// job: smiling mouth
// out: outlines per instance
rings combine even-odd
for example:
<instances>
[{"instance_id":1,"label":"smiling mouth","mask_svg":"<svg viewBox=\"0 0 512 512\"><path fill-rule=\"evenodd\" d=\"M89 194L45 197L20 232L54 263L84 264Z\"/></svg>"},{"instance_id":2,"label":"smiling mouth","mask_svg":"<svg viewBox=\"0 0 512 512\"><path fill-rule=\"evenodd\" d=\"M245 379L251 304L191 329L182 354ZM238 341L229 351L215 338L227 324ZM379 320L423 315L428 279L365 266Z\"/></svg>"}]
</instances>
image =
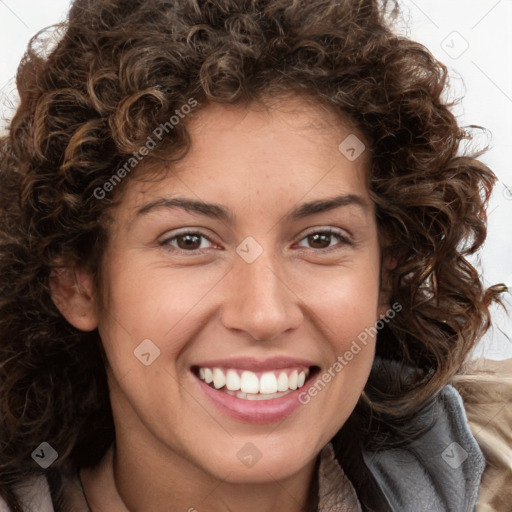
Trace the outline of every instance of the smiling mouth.
<instances>
[{"instance_id":1,"label":"smiling mouth","mask_svg":"<svg viewBox=\"0 0 512 512\"><path fill-rule=\"evenodd\" d=\"M302 367L284 368L261 372L256 372L234 368L204 367L193 367L192 371L196 377L216 390L243 400L271 400L283 397L303 387L313 373L317 371L318 367Z\"/></svg>"}]
</instances>

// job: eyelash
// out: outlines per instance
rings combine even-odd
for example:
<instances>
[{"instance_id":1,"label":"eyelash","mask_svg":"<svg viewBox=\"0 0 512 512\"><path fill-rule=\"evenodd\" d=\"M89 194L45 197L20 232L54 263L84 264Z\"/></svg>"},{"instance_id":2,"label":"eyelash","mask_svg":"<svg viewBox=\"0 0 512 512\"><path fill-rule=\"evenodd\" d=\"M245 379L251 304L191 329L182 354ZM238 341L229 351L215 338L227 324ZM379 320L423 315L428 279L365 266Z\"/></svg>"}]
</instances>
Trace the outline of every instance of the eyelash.
<instances>
[{"instance_id":1,"label":"eyelash","mask_svg":"<svg viewBox=\"0 0 512 512\"><path fill-rule=\"evenodd\" d=\"M331 228L327 228L308 233L298 242L301 242L313 235L320 234L335 237L344 245L353 245L353 242L347 237L342 234L342 233ZM213 244L215 243L208 236L196 231L186 231L177 234L158 243L161 246L170 246L170 242L180 237L183 237L189 235L195 235L205 239ZM176 251L193 255L201 254L205 249L195 249L190 251L172 246L174 251ZM308 248L318 253L318 252L322 253L329 252L333 250L337 250L336 246L320 249Z\"/></svg>"}]
</instances>

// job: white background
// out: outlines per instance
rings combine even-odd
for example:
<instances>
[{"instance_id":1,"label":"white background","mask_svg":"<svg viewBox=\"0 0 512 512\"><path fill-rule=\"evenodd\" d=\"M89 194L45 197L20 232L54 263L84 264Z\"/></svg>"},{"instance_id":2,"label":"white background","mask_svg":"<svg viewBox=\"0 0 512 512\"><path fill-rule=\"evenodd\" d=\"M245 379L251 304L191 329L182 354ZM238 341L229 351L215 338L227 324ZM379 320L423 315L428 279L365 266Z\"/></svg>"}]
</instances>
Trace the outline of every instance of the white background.
<instances>
[{"instance_id":1,"label":"white background","mask_svg":"<svg viewBox=\"0 0 512 512\"><path fill-rule=\"evenodd\" d=\"M401 33L424 44L436 57L447 65L450 71L452 88L448 97L462 99L454 110L462 125L481 125L490 131L490 138L481 140L490 145L490 150L481 159L494 170L499 180L488 210L489 220L487 243L481 253L481 267L486 284L504 283L512 288L512 160L510 156L512 142L512 0L403 0L401 20L397 28ZM0 83L1 127L5 125L4 119L11 116L17 101L13 76L29 40L38 30L64 19L70 4L69 0L0 0ZM512 357L512 319L497 308L493 310L494 326L475 350L475 357L482 354L493 359ZM510 293L506 295L506 303L512 308Z\"/></svg>"}]
</instances>

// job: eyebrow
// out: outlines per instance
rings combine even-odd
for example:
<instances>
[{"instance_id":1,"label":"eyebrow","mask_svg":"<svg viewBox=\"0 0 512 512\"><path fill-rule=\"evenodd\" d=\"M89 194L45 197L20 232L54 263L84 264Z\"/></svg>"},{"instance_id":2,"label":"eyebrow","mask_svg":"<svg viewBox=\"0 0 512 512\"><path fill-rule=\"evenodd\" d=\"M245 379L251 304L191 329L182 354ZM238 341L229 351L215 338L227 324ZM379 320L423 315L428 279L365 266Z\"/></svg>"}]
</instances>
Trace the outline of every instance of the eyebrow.
<instances>
[{"instance_id":1,"label":"eyebrow","mask_svg":"<svg viewBox=\"0 0 512 512\"><path fill-rule=\"evenodd\" d=\"M152 211L163 208L167 209L180 208L186 211L233 223L235 219L234 213L230 210L218 204L199 201L184 198L177 197L173 198L163 198L157 199L146 204L139 208L136 214L137 217L145 215ZM311 201L298 206L283 217L289 221L296 220L335 209L340 207L353 205L358 207L365 211L369 208L369 204L360 196L353 194L343 194L331 198Z\"/></svg>"}]
</instances>

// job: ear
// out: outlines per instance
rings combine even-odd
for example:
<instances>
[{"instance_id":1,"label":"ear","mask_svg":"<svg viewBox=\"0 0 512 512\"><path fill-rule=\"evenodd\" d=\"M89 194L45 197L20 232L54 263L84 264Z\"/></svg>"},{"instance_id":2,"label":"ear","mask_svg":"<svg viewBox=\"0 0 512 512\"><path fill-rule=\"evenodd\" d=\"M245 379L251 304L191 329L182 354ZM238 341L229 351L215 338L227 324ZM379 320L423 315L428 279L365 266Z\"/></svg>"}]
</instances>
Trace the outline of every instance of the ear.
<instances>
[{"instance_id":1,"label":"ear","mask_svg":"<svg viewBox=\"0 0 512 512\"><path fill-rule=\"evenodd\" d=\"M52 300L61 313L71 325L82 331L92 331L98 326L98 319L94 291L93 280L90 273L70 267L63 267L53 270L50 276L49 283Z\"/></svg>"},{"instance_id":2,"label":"ear","mask_svg":"<svg viewBox=\"0 0 512 512\"><path fill-rule=\"evenodd\" d=\"M391 256L385 256L382 261L381 268L380 297L379 298L378 313L379 319L383 318L391 307L390 302L390 297L391 285L389 271L397 267L397 260Z\"/></svg>"}]
</instances>

